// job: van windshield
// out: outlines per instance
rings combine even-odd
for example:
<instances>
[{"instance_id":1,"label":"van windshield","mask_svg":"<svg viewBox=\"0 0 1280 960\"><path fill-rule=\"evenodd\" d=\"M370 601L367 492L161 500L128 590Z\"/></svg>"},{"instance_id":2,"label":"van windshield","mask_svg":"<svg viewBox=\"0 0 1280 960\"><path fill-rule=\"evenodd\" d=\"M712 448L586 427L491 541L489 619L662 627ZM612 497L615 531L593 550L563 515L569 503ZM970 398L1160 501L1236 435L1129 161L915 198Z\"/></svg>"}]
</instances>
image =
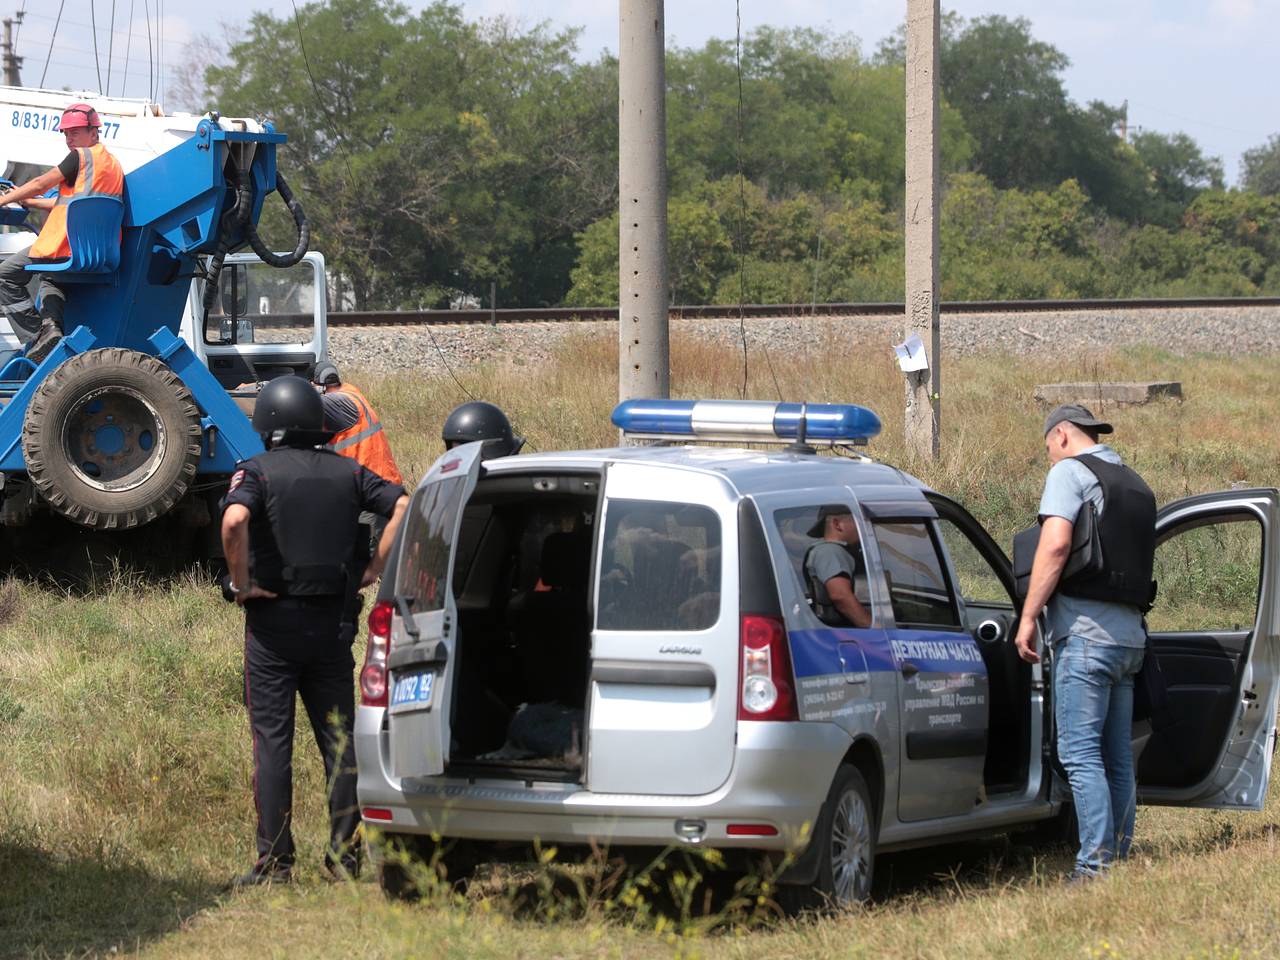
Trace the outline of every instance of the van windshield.
<instances>
[{"instance_id":1,"label":"van windshield","mask_svg":"<svg viewBox=\"0 0 1280 960\"><path fill-rule=\"evenodd\" d=\"M721 584L721 531L719 517L709 508L687 504L613 499L608 502L599 581L597 628L605 630L635 630L693 631L710 628L719 620Z\"/></svg>"},{"instance_id":2,"label":"van windshield","mask_svg":"<svg viewBox=\"0 0 1280 960\"><path fill-rule=\"evenodd\" d=\"M403 548L398 565L396 594L410 600L415 613L442 609L445 602L450 555L465 477L460 476L425 486L417 492L410 506L403 535Z\"/></svg>"}]
</instances>

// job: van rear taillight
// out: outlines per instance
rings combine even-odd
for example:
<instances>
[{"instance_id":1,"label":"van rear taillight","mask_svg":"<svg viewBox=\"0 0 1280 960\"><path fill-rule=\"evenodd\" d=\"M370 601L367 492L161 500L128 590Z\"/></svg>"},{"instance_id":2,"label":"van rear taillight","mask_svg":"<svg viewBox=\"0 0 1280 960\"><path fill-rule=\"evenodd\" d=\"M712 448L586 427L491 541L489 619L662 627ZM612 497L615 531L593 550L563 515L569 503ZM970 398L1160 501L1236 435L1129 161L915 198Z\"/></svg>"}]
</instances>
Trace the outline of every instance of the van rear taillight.
<instances>
[{"instance_id":1,"label":"van rear taillight","mask_svg":"<svg viewBox=\"0 0 1280 960\"><path fill-rule=\"evenodd\" d=\"M394 605L389 601L379 601L372 609L367 619L369 629L365 661L360 674L360 684L361 702L363 706L387 707L387 662Z\"/></svg>"},{"instance_id":2,"label":"van rear taillight","mask_svg":"<svg viewBox=\"0 0 1280 960\"><path fill-rule=\"evenodd\" d=\"M741 662L738 714L738 720L773 721L789 721L798 719L791 677L791 667L784 624L779 618L745 613L741 618L740 642Z\"/></svg>"}]
</instances>

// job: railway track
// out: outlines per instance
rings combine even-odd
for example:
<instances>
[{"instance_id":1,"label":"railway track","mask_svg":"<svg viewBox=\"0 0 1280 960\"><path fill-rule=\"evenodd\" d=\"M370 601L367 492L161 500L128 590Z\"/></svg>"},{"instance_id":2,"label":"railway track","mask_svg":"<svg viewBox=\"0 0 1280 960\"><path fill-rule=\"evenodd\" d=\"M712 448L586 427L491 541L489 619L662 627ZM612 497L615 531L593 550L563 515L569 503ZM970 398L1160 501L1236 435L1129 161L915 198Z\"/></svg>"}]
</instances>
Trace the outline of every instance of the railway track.
<instances>
[{"instance_id":1,"label":"railway track","mask_svg":"<svg viewBox=\"0 0 1280 960\"><path fill-rule=\"evenodd\" d=\"M618 309L613 307L537 308L401 311L345 311L328 313L330 326L416 326L617 321ZM1233 309L1263 307L1280 307L1280 297L1236 298L1170 298L1103 300L945 301L940 306L942 314L978 314L1199 309ZM904 303L864 303L711 305L675 306L670 311L671 320L692 319L829 316L895 316L904 314ZM277 317L272 324L305 321L305 316Z\"/></svg>"}]
</instances>

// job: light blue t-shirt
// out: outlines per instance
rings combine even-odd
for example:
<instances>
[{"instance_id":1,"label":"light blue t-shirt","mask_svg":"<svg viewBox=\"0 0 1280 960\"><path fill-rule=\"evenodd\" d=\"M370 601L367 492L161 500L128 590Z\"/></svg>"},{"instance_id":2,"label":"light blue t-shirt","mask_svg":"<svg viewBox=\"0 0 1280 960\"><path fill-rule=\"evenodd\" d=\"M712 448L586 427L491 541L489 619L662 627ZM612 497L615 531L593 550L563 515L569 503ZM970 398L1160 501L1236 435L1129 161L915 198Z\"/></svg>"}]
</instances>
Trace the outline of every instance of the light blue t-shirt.
<instances>
[{"instance_id":1,"label":"light blue t-shirt","mask_svg":"<svg viewBox=\"0 0 1280 960\"><path fill-rule=\"evenodd\" d=\"M1135 606L1067 596L1056 592L1047 605L1046 614L1049 643L1075 634L1100 643L1128 647L1144 647L1145 639L1141 612ZM1040 517L1060 517L1074 523L1086 499L1091 501L1100 520L1104 507L1101 484L1090 469L1072 457L1058 462L1049 470L1039 508ZM1121 456L1108 446L1097 444L1083 451L1109 463L1122 464Z\"/></svg>"}]
</instances>

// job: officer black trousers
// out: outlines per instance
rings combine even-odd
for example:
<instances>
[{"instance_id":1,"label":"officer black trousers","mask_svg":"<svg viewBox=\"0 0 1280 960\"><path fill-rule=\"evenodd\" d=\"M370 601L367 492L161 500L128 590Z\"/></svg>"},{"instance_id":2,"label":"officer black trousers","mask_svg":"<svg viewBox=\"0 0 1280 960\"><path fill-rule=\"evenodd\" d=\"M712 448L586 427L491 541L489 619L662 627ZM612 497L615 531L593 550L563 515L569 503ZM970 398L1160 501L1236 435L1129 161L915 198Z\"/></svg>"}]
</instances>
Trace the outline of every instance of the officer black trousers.
<instances>
[{"instance_id":1,"label":"officer black trousers","mask_svg":"<svg viewBox=\"0 0 1280 960\"><path fill-rule=\"evenodd\" d=\"M252 601L246 620L245 653L245 699L253 738L254 794L257 817L257 848L259 865L292 865L295 853L291 830L292 796L292 760L296 696L300 694L323 759L329 789L330 845L326 860L342 859L349 869L357 856L348 848L359 822L353 737L354 697L352 648L337 641L342 606L341 597L334 602L317 604L293 599Z\"/></svg>"}]
</instances>

